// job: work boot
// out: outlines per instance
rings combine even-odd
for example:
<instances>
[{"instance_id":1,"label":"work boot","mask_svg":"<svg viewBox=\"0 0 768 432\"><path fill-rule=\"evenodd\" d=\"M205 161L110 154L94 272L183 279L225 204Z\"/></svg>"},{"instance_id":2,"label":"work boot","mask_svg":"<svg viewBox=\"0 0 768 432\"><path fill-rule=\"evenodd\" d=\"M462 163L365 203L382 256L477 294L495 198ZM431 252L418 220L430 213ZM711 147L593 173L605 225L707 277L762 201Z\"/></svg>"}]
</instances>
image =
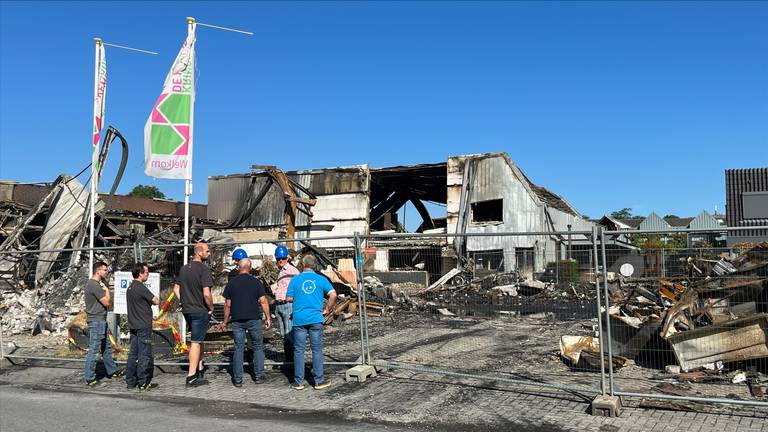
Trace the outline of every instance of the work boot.
<instances>
[{"instance_id":1,"label":"work boot","mask_svg":"<svg viewBox=\"0 0 768 432\"><path fill-rule=\"evenodd\" d=\"M315 390L319 390L324 389L330 386L330 383L328 382L322 382L324 383L315 384L314 387Z\"/></svg>"}]
</instances>

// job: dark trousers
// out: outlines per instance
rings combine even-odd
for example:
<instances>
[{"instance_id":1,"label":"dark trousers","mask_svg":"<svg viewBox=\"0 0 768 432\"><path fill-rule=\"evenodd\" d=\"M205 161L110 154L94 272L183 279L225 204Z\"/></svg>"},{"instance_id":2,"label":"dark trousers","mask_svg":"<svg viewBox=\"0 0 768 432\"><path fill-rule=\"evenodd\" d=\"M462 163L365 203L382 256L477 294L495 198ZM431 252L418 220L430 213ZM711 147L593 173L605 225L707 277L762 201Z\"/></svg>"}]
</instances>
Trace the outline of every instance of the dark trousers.
<instances>
[{"instance_id":1,"label":"dark trousers","mask_svg":"<svg viewBox=\"0 0 768 432\"><path fill-rule=\"evenodd\" d=\"M146 329L130 329L130 349L127 361L126 370L126 381L127 385L132 387L138 385L149 384L153 376L154 366L153 351L151 339L152 339L152 330L149 328Z\"/></svg>"}]
</instances>

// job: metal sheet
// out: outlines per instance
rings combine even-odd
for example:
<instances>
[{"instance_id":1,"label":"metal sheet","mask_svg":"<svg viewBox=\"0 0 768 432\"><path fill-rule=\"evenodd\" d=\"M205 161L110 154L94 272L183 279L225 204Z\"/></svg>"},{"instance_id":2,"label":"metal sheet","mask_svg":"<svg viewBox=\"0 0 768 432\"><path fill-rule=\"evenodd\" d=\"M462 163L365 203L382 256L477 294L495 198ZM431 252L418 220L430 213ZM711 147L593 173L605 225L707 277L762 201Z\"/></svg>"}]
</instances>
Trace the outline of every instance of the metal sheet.
<instances>
[{"instance_id":1,"label":"metal sheet","mask_svg":"<svg viewBox=\"0 0 768 432\"><path fill-rule=\"evenodd\" d=\"M640 223L639 229L644 230L650 230L663 231L671 229L670 225L654 212L653 212Z\"/></svg>"},{"instance_id":2,"label":"metal sheet","mask_svg":"<svg viewBox=\"0 0 768 432\"><path fill-rule=\"evenodd\" d=\"M702 229L717 228L722 227L713 216L706 211L703 211L693 219L688 226L688 228L695 229Z\"/></svg>"},{"instance_id":3,"label":"metal sheet","mask_svg":"<svg viewBox=\"0 0 768 432\"><path fill-rule=\"evenodd\" d=\"M51 250L64 248L68 243L73 232L83 221L87 204L89 199L89 193L76 178L65 179L56 186L59 190L58 195L51 207L43 234L40 240L39 250ZM35 279L36 283L40 282L47 274L58 257L59 252L44 252L39 255L36 266Z\"/></svg>"},{"instance_id":4,"label":"metal sheet","mask_svg":"<svg viewBox=\"0 0 768 432\"><path fill-rule=\"evenodd\" d=\"M689 371L717 361L729 362L768 357L768 314L758 314L750 317L726 322L693 330L676 333L668 338L674 352L683 371Z\"/></svg>"}]
</instances>

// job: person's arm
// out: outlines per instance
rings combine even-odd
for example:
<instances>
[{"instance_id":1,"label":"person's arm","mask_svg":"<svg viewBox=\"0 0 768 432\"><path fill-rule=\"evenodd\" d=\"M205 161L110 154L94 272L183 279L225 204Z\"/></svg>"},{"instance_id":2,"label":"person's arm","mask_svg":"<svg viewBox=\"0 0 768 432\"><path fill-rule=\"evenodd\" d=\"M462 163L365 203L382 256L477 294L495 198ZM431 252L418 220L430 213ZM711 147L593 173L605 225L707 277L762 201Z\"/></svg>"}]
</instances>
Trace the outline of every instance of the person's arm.
<instances>
[{"instance_id":1,"label":"person's arm","mask_svg":"<svg viewBox=\"0 0 768 432\"><path fill-rule=\"evenodd\" d=\"M294 301L294 297L293 299L294 294L295 284L293 279L292 279L288 286L286 293L286 297L285 301L288 303L293 303Z\"/></svg>"},{"instance_id":2,"label":"person's arm","mask_svg":"<svg viewBox=\"0 0 768 432\"><path fill-rule=\"evenodd\" d=\"M177 299L180 299L180 286L178 283L174 283L173 290L174 294Z\"/></svg>"},{"instance_id":3,"label":"person's arm","mask_svg":"<svg viewBox=\"0 0 768 432\"><path fill-rule=\"evenodd\" d=\"M150 303L154 305L158 305L160 301L158 296L156 296L150 291L148 287L144 286L145 291L144 294L145 299L149 301Z\"/></svg>"},{"instance_id":4,"label":"person's arm","mask_svg":"<svg viewBox=\"0 0 768 432\"><path fill-rule=\"evenodd\" d=\"M104 294L104 296L99 299L99 301L104 307L108 308L111 300L111 295L109 289L109 288L106 284L102 284L101 286L103 290Z\"/></svg>"},{"instance_id":5,"label":"person's arm","mask_svg":"<svg viewBox=\"0 0 768 432\"><path fill-rule=\"evenodd\" d=\"M231 299L227 298L225 301L224 308L224 319L222 324L225 326L229 324L230 313L231 307Z\"/></svg>"},{"instance_id":6,"label":"person's arm","mask_svg":"<svg viewBox=\"0 0 768 432\"><path fill-rule=\"evenodd\" d=\"M261 296L259 299L263 314L265 323L265 329L269 329L271 326L271 316L269 306L269 304L266 296Z\"/></svg>"},{"instance_id":7,"label":"person's arm","mask_svg":"<svg viewBox=\"0 0 768 432\"><path fill-rule=\"evenodd\" d=\"M203 294L206 305L208 309L209 313L213 313L214 308L213 304L211 291L210 287L204 287L203 290Z\"/></svg>"},{"instance_id":8,"label":"person's arm","mask_svg":"<svg viewBox=\"0 0 768 432\"><path fill-rule=\"evenodd\" d=\"M331 290L328 294L328 302L326 307L324 308L323 313L324 316L332 312L334 309L335 304L337 297L335 290Z\"/></svg>"}]
</instances>

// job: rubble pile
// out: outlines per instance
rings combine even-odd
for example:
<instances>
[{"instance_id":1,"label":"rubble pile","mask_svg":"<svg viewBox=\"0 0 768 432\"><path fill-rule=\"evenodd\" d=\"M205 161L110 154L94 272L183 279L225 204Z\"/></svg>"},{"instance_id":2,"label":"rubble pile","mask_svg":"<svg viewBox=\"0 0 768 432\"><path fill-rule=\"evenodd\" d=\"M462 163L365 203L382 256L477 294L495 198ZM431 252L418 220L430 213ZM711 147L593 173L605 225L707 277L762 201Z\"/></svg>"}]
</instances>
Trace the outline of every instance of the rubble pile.
<instances>
[{"instance_id":1,"label":"rubble pile","mask_svg":"<svg viewBox=\"0 0 768 432\"><path fill-rule=\"evenodd\" d=\"M754 369L766 368L768 353L768 274L768 242L754 245L735 257L725 254L713 257L690 257L686 259L686 275L661 280L616 278L609 275L608 285L611 304L609 312L615 354L635 358L660 338L664 346L654 348L660 352L672 352L681 373L708 370L719 374L736 373L736 368L750 361Z\"/></svg>"}]
</instances>

